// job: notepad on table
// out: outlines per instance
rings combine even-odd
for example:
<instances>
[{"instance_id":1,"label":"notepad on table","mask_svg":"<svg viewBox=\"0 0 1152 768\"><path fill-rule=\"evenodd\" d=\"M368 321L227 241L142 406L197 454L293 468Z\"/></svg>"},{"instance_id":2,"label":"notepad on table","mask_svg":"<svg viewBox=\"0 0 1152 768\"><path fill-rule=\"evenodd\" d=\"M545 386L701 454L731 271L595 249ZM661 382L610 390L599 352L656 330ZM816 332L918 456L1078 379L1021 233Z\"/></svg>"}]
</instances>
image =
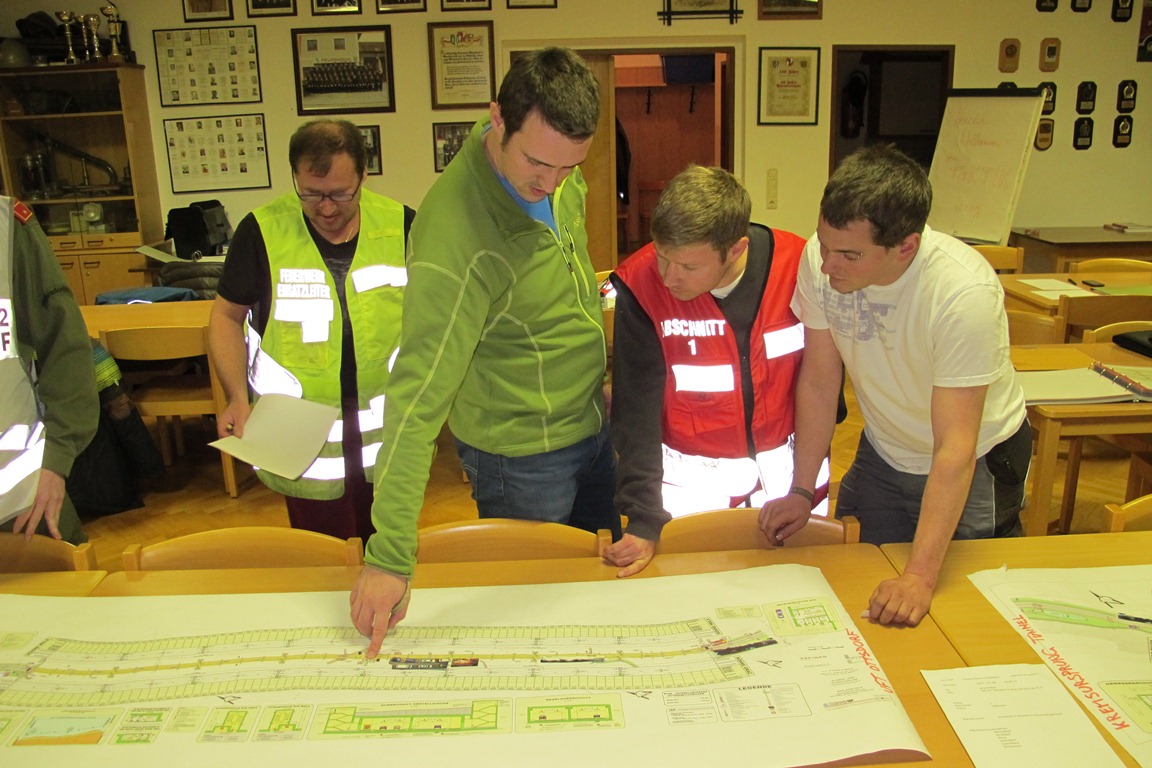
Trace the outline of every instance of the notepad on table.
<instances>
[{"instance_id":1,"label":"notepad on table","mask_svg":"<svg viewBox=\"0 0 1152 768\"><path fill-rule=\"evenodd\" d=\"M1110 366L1097 362L1088 368L1048 371L1023 371L1017 373L1017 379L1024 390L1025 400L1028 405L1069 403L1099 403L1137 401L1152 401L1152 366Z\"/></svg>"}]
</instances>

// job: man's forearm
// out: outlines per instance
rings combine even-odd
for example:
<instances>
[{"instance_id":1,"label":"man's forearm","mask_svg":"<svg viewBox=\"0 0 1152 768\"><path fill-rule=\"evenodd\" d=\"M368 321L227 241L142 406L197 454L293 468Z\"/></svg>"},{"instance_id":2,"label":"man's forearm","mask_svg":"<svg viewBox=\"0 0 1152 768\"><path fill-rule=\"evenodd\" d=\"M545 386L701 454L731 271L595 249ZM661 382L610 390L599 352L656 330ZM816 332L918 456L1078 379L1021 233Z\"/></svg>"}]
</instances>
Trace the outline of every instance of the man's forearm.
<instances>
[{"instance_id":1,"label":"man's forearm","mask_svg":"<svg viewBox=\"0 0 1152 768\"><path fill-rule=\"evenodd\" d=\"M237 322L219 307L213 307L212 317L209 328L209 352L219 380L228 403L247 402L248 397L247 376L247 352L246 341L242 322Z\"/></svg>"},{"instance_id":2,"label":"man's forearm","mask_svg":"<svg viewBox=\"0 0 1152 768\"><path fill-rule=\"evenodd\" d=\"M921 504L920 514L910 556L905 572L919 576L934 588L944 558L965 506L970 489L975 466L975 456L953 457L935 456L926 484Z\"/></svg>"}]
</instances>

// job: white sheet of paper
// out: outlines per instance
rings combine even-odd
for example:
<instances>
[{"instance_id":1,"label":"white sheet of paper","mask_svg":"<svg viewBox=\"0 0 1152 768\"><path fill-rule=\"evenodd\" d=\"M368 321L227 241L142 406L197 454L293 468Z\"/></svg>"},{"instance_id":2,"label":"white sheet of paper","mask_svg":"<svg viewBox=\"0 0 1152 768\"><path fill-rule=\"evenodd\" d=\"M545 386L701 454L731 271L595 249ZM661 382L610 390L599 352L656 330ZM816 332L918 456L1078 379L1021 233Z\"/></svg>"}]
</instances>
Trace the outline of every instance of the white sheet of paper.
<instances>
[{"instance_id":1,"label":"white sheet of paper","mask_svg":"<svg viewBox=\"0 0 1152 768\"><path fill-rule=\"evenodd\" d=\"M245 462L277 475L291 479L299 478L317 457L324 445L340 412L337 408L281 394L267 394L258 400L244 426L243 437L230 436L214 441L210 445Z\"/></svg>"},{"instance_id":2,"label":"white sheet of paper","mask_svg":"<svg viewBox=\"0 0 1152 768\"><path fill-rule=\"evenodd\" d=\"M1034 278L1030 279L1021 279L1020 282L1030 286L1040 291L1050 291L1071 290L1078 291L1082 290L1066 280L1062 280L1053 278Z\"/></svg>"},{"instance_id":3,"label":"white sheet of paper","mask_svg":"<svg viewBox=\"0 0 1152 768\"><path fill-rule=\"evenodd\" d=\"M990 768L1008 765L1075 765L1109 768L1124 764L1044 664L1016 664L940 670L923 670L922 674L977 768Z\"/></svg>"},{"instance_id":4,"label":"white sheet of paper","mask_svg":"<svg viewBox=\"0 0 1152 768\"><path fill-rule=\"evenodd\" d=\"M1066 286L1065 288L1052 290L1047 290L1033 291L1036 295L1046 299L1054 300L1058 300L1060 296L1082 296L1097 295L1092 292L1083 289Z\"/></svg>"},{"instance_id":5,"label":"white sheet of paper","mask_svg":"<svg viewBox=\"0 0 1152 768\"><path fill-rule=\"evenodd\" d=\"M154 245L145 245L138 247L136 251L148 257L165 263L179 261L188 261L175 255L175 249L174 242L170 239ZM226 255L213 255L211 256L203 256L196 260L206 263L223 263L226 259Z\"/></svg>"}]
</instances>

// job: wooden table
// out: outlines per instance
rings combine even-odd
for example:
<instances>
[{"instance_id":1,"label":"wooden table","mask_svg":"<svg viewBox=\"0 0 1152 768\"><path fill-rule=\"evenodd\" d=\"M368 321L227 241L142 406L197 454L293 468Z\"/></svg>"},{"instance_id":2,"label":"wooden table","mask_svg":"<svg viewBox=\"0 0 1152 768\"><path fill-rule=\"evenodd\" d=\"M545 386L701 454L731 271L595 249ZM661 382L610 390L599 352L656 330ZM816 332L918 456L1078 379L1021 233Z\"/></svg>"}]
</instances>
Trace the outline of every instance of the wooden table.
<instances>
[{"instance_id":1,"label":"wooden table","mask_svg":"<svg viewBox=\"0 0 1152 768\"><path fill-rule=\"evenodd\" d=\"M1099 226L1095 227L1074 227L1012 228L1008 245L1024 247L1025 251L1025 271L1048 272L1067 272L1069 262L1089 258L1112 257L1152 259L1152 233L1126 234Z\"/></svg>"},{"instance_id":2,"label":"wooden table","mask_svg":"<svg viewBox=\"0 0 1152 768\"><path fill-rule=\"evenodd\" d=\"M1152 530L1119 533L1075 535L1052 537L952 541L941 570L929 614L969 666L1018 663L1041 663L1036 654L966 576L971 573L1006 566L1010 568L1065 568L1152 564ZM902 572L910 555L911 543L882 545L881 549L892 564ZM1135 767L1137 763L1097 724L1110 743L1127 765Z\"/></svg>"},{"instance_id":3,"label":"wooden table","mask_svg":"<svg viewBox=\"0 0 1152 768\"><path fill-rule=\"evenodd\" d=\"M138 327L185 326L206 327L209 321L209 317L213 301L186 301L184 302L165 302L149 304L129 304L81 305L80 309L91 338L98 338L101 330Z\"/></svg>"},{"instance_id":4,"label":"wooden table","mask_svg":"<svg viewBox=\"0 0 1152 768\"><path fill-rule=\"evenodd\" d=\"M1059 441L1063 437L1121 434L1140 434L1152 432L1152 403L1128 403L1102 404L1054 404L1028 406L1028 418L1037 434L1035 455L1030 471L1032 482L1027 506L1021 514L1025 536L1043 536L1049 532ZM1095 360L1118 365L1149 365L1149 358L1121 348L1109 342L1087 344L1023 345L1012 348L1059 354L1071 349L1080 350Z\"/></svg>"},{"instance_id":5,"label":"wooden table","mask_svg":"<svg viewBox=\"0 0 1152 768\"><path fill-rule=\"evenodd\" d=\"M17 573L0 573L0 593L41 596L68 597L80 597L90 595L106 576L106 571L55 571L51 572Z\"/></svg>"},{"instance_id":6,"label":"wooden table","mask_svg":"<svg viewBox=\"0 0 1152 768\"><path fill-rule=\"evenodd\" d=\"M1085 280L1094 280L1102 283L1107 287L1152 284L1152 272L1092 272L1070 275L1066 273L1010 274L998 275L1005 294L1005 309L1029 311L1052 315L1057 313L1059 302L1058 298L1050 298L1038 295L1038 289L1025 283L1026 280L1043 279L1055 279L1071 288L1068 279L1076 280L1076 287L1088 289L1081 284Z\"/></svg>"},{"instance_id":7,"label":"wooden table","mask_svg":"<svg viewBox=\"0 0 1152 768\"><path fill-rule=\"evenodd\" d=\"M914 629L895 629L857 620L859 629L878 658L934 760L916 765L968 766L972 764L923 679L920 670L963 666L962 660L930 618ZM817 547L783 547L771 550L659 555L642 574L641 578L732 570L773 564L794 563L819 567L849 613L858 615L878 582L897 573L877 547L864 544ZM331 567L111 573L93 595L138 595L288 591L345 590L350 586L358 569ZM598 557L551 560L418 564L413 585L418 589L426 588L580 581L614 581L617 568L604 565ZM909 763L890 763L894 766L905 766Z\"/></svg>"}]
</instances>

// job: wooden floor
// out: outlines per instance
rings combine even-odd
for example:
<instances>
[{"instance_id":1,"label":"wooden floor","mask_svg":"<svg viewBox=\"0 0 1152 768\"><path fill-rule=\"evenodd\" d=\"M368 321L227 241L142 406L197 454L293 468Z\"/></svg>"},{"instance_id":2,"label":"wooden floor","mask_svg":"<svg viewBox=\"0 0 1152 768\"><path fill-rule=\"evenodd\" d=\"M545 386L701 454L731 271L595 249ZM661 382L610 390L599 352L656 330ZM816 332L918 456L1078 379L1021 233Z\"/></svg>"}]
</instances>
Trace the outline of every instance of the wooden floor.
<instances>
[{"instance_id":1,"label":"wooden floor","mask_svg":"<svg viewBox=\"0 0 1152 768\"><path fill-rule=\"evenodd\" d=\"M241 494L233 500L224 493L218 453L205 444L216 437L208 422L186 425L187 456L176 458L163 479L141 483L142 508L85 521L85 528L96 551L100 569L121 571L120 554L129 544L153 542L185 534L222 527L252 525L288 526L287 516L282 497L266 489L247 468L241 472ZM1098 440L1086 440L1072 532L1097 531L1104 503L1123 501L1129 454ZM441 434L420 520L421 526L477 517L469 485L462 480L458 458L448 432ZM863 422L849 390L849 418L837 428L832 449L832 477L839 480L851 462ZM1063 461L1061 457L1057 476L1063 478ZM1060 486L1054 497L1060 498Z\"/></svg>"}]
</instances>

